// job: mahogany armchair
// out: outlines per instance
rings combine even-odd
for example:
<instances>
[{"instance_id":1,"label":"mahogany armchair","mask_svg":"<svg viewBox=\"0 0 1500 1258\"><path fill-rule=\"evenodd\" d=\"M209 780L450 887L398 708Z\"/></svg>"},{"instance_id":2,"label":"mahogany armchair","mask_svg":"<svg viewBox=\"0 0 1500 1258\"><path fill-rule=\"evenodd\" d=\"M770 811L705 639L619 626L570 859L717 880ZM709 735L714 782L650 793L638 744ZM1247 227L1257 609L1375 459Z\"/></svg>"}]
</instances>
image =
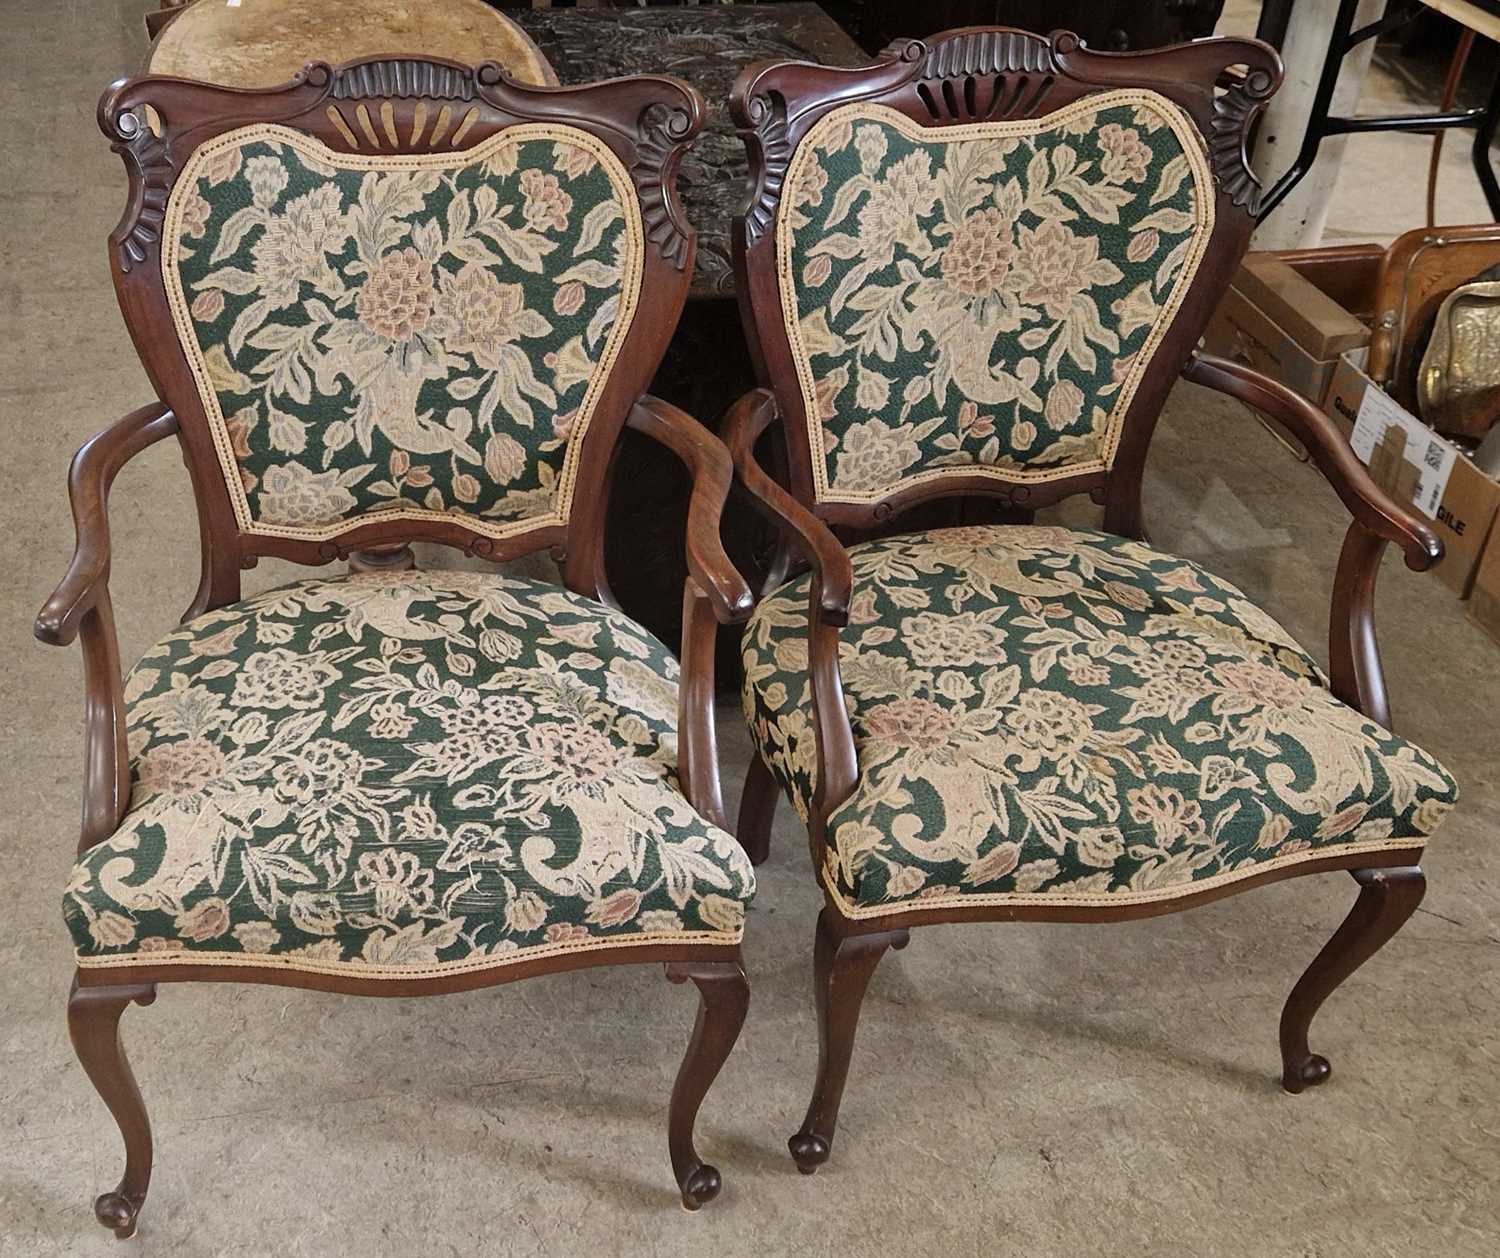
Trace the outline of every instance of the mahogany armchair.
<instances>
[{"instance_id":1,"label":"mahogany armchair","mask_svg":"<svg viewBox=\"0 0 1500 1258\"><path fill-rule=\"evenodd\" d=\"M373 996L447 994L585 966L664 962L668 979L696 984L702 1002L669 1107L669 1152L683 1203L693 1210L717 1194L721 1178L692 1145L697 1108L737 1038L749 1000L739 944L754 873L721 816L711 709L713 658L689 641L683 680L665 648L611 606L602 560L603 505L611 454L626 423L670 448L694 473L688 549L690 625L743 619L751 593L721 550L717 518L732 478L726 451L690 417L644 393L685 301L695 244L674 192L677 163L703 118L700 97L675 79L641 77L570 89L524 89L487 64L378 60L309 67L285 88L238 92L170 78L122 81L102 97L99 121L129 170L129 204L109 246L121 308L159 397L85 444L70 473L78 550L35 626L45 643L83 643L88 715L83 831L63 907L78 959L67 1015L76 1052L125 1137L124 1177L95 1203L99 1222L128 1237L146 1197L153 1155L149 1121L117 1034L122 1011L182 981L269 983ZM111 615L106 497L122 464L170 435L180 440L197 499L202 545L201 584L186 617L123 680ZM561 559L562 585L491 572L414 570L406 543L435 541L496 562L549 548ZM241 597L240 572L266 555L317 565L358 554L357 569Z\"/></svg>"},{"instance_id":2,"label":"mahogany armchair","mask_svg":"<svg viewBox=\"0 0 1500 1258\"><path fill-rule=\"evenodd\" d=\"M1197 341L1248 241L1258 189L1244 158L1246 130L1282 74L1275 52L1256 41L1213 39L1142 54L1095 54L1073 37L973 27L891 47L878 64L852 72L784 62L750 68L737 82L732 105L750 154L754 187L737 231L742 309L764 385L736 405L725 429L741 487L779 526L800 567L761 598L743 634L744 706L759 751L746 784L738 835L759 862L778 793L786 793L808 826L813 866L824 892L813 963L821 1045L811 1103L790 1152L806 1174L828 1159L864 993L881 956L925 923L993 921L1112 922L1177 911L1281 878L1348 869L1361 886L1355 908L1294 989L1280 1020L1284 1087L1294 1093L1328 1078L1329 1063L1308 1048L1308 1024L1325 997L1405 922L1424 892L1419 854L1457 790L1433 758L1393 734L1373 636L1372 597L1381 552L1392 541L1418 571L1442 556L1433 530L1377 488L1328 419L1269 378L1196 352ZM1143 542L1140 486L1150 438L1168 390L1180 376L1231 394L1277 417L1298 434L1353 516L1334 582L1328 675L1282 627L1225 580ZM942 500L979 499L1023 522L902 532L901 512ZM1103 507L1100 530L1035 526L1030 513L1077 493ZM783 485L756 464L756 439L773 428L787 469ZM846 547L834 529L880 534Z\"/></svg>"}]
</instances>

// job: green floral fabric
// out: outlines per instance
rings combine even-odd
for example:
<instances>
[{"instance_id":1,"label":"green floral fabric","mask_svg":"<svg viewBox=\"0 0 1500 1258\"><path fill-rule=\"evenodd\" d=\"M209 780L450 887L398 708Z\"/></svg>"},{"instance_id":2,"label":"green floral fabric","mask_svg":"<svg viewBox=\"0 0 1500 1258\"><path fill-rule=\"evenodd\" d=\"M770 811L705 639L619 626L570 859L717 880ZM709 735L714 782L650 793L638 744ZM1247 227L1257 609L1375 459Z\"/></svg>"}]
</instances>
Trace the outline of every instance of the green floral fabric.
<instances>
[{"instance_id":1,"label":"green floral fabric","mask_svg":"<svg viewBox=\"0 0 1500 1258\"><path fill-rule=\"evenodd\" d=\"M1167 101L1148 93L1113 92L1039 120L925 130L889 109L857 105L830 112L802 141L787 177L778 236L783 290L790 294L788 325L807 407L819 497L841 501L873 501L910 479L985 468L1011 480L1041 479L1109 465L1124 410L1192 275L1212 218L1212 187L1190 127Z\"/></svg>"},{"instance_id":2,"label":"green floral fabric","mask_svg":"<svg viewBox=\"0 0 1500 1258\"><path fill-rule=\"evenodd\" d=\"M321 538L369 511L462 512L496 536L542 516L566 516L570 489L563 468L569 441L586 426L594 392L628 325L640 271L636 202L606 149L581 131L533 127L504 132L472 151L421 159L348 157L281 128L257 127L204 147L174 190L165 268L181 333L205 395L242 528Z\"/></svg>"},{"instance_id":3,"label":"green floral fabric","mask_svg":"<svg viewBox=\"0 0 1500 1258\"><path fill-rule=\"evenodd\" d=\"M1311 657L1240 591L1189 562L1107 534L1039 526L946 528L852 547L854 598L839 657L859 757L859 785L829 819L826 885L856 912L1046 895L1083 901L1162 898L1331 851L1421 846L1457 797L1454 781L1432 757L1335 700ZM760 602L743 638L746 713L761 752L805 818L817 774L806 652L807 576Z\"/></svg>"},{"instance_id":4,"label":"green floral fabric","mask_svg":"<svg viewBox=\"0 0 1500 1258\"><path fill-rule=\"evenodd\" d=\"M64 910L82 964L218 961L381 975L487 966L568 949L659 941L734 944L755 883L740 845L691 810L676 780L676 663L662 646L623 615L552 585L494 574L433 571L304 580L200 617L151 648L126 681L134 786L129 812L115 836L84 854L65 893Z\"/></svg>"}]
</instances>

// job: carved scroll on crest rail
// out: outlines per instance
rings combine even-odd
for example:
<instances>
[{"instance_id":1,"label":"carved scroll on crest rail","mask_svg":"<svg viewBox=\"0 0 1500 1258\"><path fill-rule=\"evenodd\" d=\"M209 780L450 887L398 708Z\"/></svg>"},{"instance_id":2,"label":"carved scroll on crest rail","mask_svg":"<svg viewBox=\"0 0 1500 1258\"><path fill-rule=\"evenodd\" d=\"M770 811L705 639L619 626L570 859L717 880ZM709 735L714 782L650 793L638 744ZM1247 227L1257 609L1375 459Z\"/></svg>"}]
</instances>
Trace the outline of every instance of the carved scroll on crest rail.
<instances>
[{"instance_id":1,"label":"carved scroll on crest rail","mask_svg":"<svg viewBox=\"0 0 1500 1258\"><path fill-rule=\"evenodd\" d=\"M686 109L674 108L658 103L643 111L639 120L635 159L630 171L640 199L644 233L666 260L679 270L686 269L693 232L683 217L680 202L668 192L667 183L681 160L684 144L694 131L693 118Z\"/></svg>"},{"instance_id":2,"label":"carved scroll on crest rail","mask_svg":"<svg viewBox=\"0 0 1500 1258\"><path fill-rule=\"evenodd\" d=\"M111 136L111 148L123 158L132 174L133 197L114 235L119 267L125 273L145 261L150 251L160 244L167 202L174 176L174 168L166 142L145 121L144 110L124 110L105 120L106 132Z\"/></svg>"}]
</instances>

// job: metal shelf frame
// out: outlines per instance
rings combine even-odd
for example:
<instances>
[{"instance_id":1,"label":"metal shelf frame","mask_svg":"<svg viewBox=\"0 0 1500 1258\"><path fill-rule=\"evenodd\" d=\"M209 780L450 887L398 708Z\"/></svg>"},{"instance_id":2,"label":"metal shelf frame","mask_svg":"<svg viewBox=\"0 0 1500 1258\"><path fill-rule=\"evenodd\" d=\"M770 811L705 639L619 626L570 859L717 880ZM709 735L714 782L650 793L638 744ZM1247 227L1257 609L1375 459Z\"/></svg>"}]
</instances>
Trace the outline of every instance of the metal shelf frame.
<instances>
[{"instance_id":1,"label":"metal shelf frame","mask_svg":"<svg viewBox=\"0 0 1500 1258\"><path fill-rule=\"evenodd\" d=\"M1344 58L1358 45L1408 23L1426 6L1423 0L1392 0L1384 16L1357 29L1353 26L1360 0L1340 1L1298 156L1262 199L1257 218L1264 220L1311 169L1323 141L1333 135L1384 132L1433 132L1440 129L1473 129L1472 163L1492 215L1500 221L1500 187L1490 153L1500 120L1500 75L1496 76L1485 105L1476 109L1439 113L1344 117L1328 113ZM1284 38L1293 0L1265 0L1256 35L1279 47Z\"/></svg>"}]
</instances>

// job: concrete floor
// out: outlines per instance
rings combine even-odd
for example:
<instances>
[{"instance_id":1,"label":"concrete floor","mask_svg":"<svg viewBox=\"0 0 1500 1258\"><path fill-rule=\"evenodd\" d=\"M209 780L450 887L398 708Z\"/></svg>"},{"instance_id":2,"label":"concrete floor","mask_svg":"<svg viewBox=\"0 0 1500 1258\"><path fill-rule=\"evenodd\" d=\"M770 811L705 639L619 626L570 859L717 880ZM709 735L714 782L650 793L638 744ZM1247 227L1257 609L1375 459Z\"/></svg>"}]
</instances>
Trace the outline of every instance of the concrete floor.
<instances>
[{"instance_id":1,"label":"concrete floor","mask_svg":"<svg viewBox=\"0 0 1500 1258\"><path fill-rule=\"evenodd\" d=\"M796 1175L782 1142L801 1114L816 1054L807 969L817 901L802 836L784 807L745 942L756 991L746 1032L704 1110L699 1143L726 1173L724 1197L698 1217L677 1208L664 1149L665 1101L692 1015L692 997L645 968L578 974L426 1002L356 1000L265 988L172 988L124 1024L157 1129L157 1170L135 1251L147 1254L847 1254L1491 1255L1500 1250L1500 848L1495 713L1500 704L1500 655L1441 585L1390 562L1380 607L1385 657L1400 728L1446 761L1464 786L1462 805L1430 850L1428 900L1404 932L1335 996L1315 1026L1315 1043L1336 1065L1330 1086L1295 1099L1277 1088L1276 1017L1286 992L1353 900L1341 875L1282 884L1177 917L1114 927L929 928L883 963L871 989L834 1161L813 1180ZM65 566L71 535L63 484L67 457L86 435L151 395L114 307L103 249L124 194L120 169L92 125L97 89L140 61L142 0L2 1L0 91L6 176L0 187L0 408L8 447L2 524L15 542L4 570L3 833L0 953L0 1254L126 1253L93 1222L89 1203L120 1171L120 1140L68 1048L62 1014L71 962L57 904L75 841L81 762L80 657L33 643L29 619ZM1173 396L1154 451L1147 497L1155 541L1205 563L1263 599L1306 643L1324 641L1328 587L1345 517L1334 496L1236 407L1186 385ZM159 446L121 476L114 495L115 596L124 656L133 660L187 602L196 576L196 527L179 458ZM1333 217L1339 231L1387 237L1419 220L1421 192L1412 140L1369 139L1352 146ZM1480 219L1482 205L1454 144L1443 184L1453 222ZM749 751L733 710L723 712L727 778L733 798ZM247 593L290 577L270 562L248 576Z\"/></svg>"}]
</instances>

